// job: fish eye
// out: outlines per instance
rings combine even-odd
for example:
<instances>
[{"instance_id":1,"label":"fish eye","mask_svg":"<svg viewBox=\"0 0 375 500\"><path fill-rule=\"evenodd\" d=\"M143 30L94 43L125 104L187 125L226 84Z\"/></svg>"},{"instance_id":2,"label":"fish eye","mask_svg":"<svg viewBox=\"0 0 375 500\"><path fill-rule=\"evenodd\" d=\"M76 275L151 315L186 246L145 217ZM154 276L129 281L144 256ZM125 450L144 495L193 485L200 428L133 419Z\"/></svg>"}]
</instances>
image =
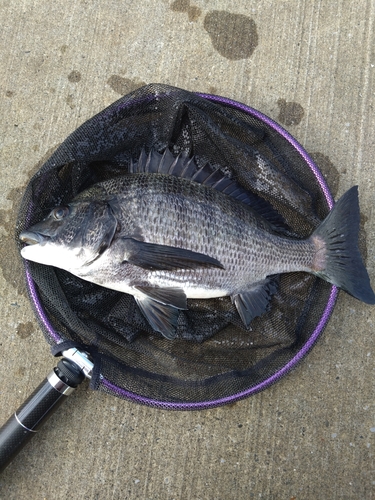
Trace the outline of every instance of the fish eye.
<instances>
[{"instance_id":1,"label":"fish eye","mask_svg":"<svg viewBox=\"0 0 375 500\"><path fill-rule=\"evenodd\" d=\"M51 214L55 220L60 220L62 219L69 214L69 208L67 207L58 207L54 209Z\"/></svg>"}]
</instances>

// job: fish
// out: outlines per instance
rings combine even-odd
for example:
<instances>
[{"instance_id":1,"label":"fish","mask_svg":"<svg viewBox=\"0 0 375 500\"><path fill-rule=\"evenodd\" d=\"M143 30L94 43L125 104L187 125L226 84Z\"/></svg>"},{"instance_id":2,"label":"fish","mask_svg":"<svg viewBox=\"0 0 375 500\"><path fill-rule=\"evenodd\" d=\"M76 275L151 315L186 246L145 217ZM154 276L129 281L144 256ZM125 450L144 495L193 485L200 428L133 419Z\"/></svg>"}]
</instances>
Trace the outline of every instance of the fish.
<instances>
[{"instance_id":1,"label":"fish","mask_svg":"<svg viewBox=\"0 0 375 500\"><path fill-rule=\"evenodd\" d=\"M25 245L21 250L22 258L38 263L63 269L82 279L110 289L132 295L151 328L171 340L177 337L178 316L181 310L187 310L187 299L205 299L229 296L247 330L252 320L268 311L278 286L277 277L282 273L305 272L323 279L367 304L375 304L375 295L358 247L360 213L357 186L352 187L340 198L328 215L308 238L300 239L286 235L280 229L286 223L269 202L246 190L230 175L183 152L175 157L168 148L162 154L153 149L147 154L143 149L137 161L131 162L127 173L95 184L79 193L66 205L56 207L42 220L21 233L19 237Z\"/></svg>"}]
</instances>

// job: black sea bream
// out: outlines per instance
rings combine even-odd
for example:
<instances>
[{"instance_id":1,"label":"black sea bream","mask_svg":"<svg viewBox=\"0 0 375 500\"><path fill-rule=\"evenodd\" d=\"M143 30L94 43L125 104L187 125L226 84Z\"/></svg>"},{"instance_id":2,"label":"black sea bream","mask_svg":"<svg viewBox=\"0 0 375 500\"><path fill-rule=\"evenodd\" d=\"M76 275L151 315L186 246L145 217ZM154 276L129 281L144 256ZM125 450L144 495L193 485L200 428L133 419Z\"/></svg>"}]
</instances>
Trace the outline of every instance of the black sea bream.
<instances>
[{"instance_id":1,"label":"black sea bream","mask_svg":"<svg viewBox=\"0 0 375 500\"><path fill-rule=\"evenodd\" d=\"M269 222L253 208L259 203L233 180L208 165L199 169L194 159L181 155L175 159L168 150L162 155L153 151L147 156L143 151L138 162L131 165L129 174L99 183L77 195L68 205L56 208L41 222L21 233L20 238L27 244L21 251L23 258L64 269L81 278L108 288L132 294L152 328L170 339L175 338L179 309L187 309L187 298L200 299L229 296L235 304L244 324L248 327L253 318L266 311L277 285L274 276L283 273L302 271L314 274L345 290L358 299L371 304L375 304L375 296L358 249L359 211L357 187L351 188L336 204L328 216L308 239L300 240L279 236Z\"/></svg>"}]
</instances>

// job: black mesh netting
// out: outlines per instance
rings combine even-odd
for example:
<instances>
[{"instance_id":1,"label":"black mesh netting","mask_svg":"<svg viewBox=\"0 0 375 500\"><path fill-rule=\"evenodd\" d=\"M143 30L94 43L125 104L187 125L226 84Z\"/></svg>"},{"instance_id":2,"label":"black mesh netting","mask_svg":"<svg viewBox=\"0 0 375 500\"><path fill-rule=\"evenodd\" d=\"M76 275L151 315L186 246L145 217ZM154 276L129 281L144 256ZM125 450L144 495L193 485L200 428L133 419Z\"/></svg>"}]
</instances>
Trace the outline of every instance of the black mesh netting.
<instances>
[{"instance_id":1,"label":"black mesh netting","mask_svg":"<svg viewBox=\"0 0 375 500\"><path fill-rule=\"evenodd\" d=\"M331 286L319 279L303 273L281 275L278 293L273 297L270 311L254 320L249 331L245 329L230 298L188 301L189 310L180 312L177 339L171 341L152 331L131 296L103 288L75 277L65 271L30 262L29 269L46 316L62 341L72 341L90 352L95 362L94 388L125 395L128 391L154 402L189 403L213 401L241 393L270 378L289 362L309 340L326 306ZM299 238L306 237L328 212L327 202L316 177L296 148L274 128L258 118L220 98L204 98L192 93L164 85L147 85L122 98L84 124L68 137L31 180L25 192L18 219L17 234L46 216L51 208L68 202L79 192L95 183L128 172L130 161L138 158L143 147L147 151L155 147L160 153L168 147L175 155L183 151L196 156L198 163L208 162L234 176L243 187L268 200L287 222L289 235ZM41 322L44 332L51 345L57 341ZM114 384L124 392L112 389L103 380Z\"/></svg>"}]
</instances>

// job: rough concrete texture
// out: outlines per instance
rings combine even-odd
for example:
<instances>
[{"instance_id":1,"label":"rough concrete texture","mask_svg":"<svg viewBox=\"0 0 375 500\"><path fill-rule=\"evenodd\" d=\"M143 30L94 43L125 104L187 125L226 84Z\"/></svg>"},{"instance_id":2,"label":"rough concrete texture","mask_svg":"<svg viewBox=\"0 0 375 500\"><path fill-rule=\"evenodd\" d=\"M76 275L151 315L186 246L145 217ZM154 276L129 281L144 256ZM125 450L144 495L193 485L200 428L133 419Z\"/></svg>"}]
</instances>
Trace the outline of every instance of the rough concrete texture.
<instances>
[{"instance_id":1,"label":"rough concrete texture","mask_svg":"<svg viewBox=\"0 0 375 500\"><path fill-rule=\"evenodd\" d=\"M224 95L253 106L283 124L316 159L337 195L358 183L367 245L367 267L375 285L374 159L375 155L375 56L374 33L375 3L371 0L358 2L325 0L256 1L252 0L147 0L143 1L95 0L1 0L0 5L0 89L1 111L0 131L1 177L0 200L1 268L0 421L4 421L52 368L54 361L34 318L24 287L21 266L13 240L15 214L26 183L39 164L77 126L128 91L149 82L162 82L193 90ZM267 391L228 407L193 413L169 412L139 406L81 387L5 471L0 478L0 497L6 499L193 499L375 499L374 323L375 310L342 293L332 318L320 341L298 368Z\"/></svg>"}]
</instances>

